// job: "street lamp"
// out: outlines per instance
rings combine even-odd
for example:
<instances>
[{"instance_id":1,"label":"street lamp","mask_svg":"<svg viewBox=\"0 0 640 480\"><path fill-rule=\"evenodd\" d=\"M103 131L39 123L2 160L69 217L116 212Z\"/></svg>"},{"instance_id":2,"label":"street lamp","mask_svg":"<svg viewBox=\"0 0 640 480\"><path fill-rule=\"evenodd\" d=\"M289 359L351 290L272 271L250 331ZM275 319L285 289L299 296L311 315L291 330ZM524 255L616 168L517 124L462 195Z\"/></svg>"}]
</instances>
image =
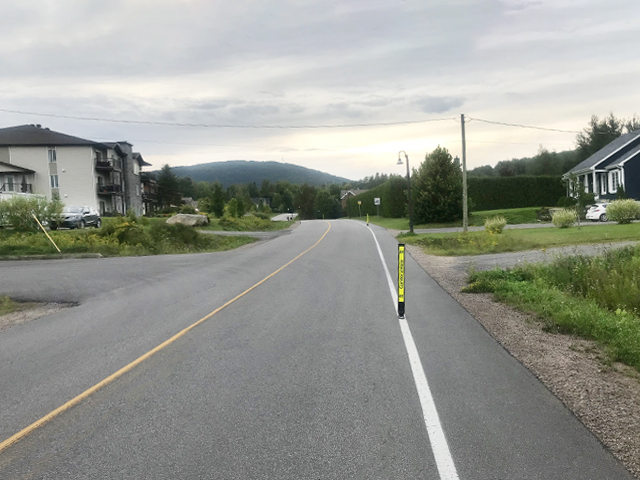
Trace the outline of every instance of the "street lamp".
<instances>
[{"instance_id":1,"label":"street lamp","mask_svg":"<svg viewBox=\"0 0 640 480\"><path fill-rule=\"evenodd\" d=\"M412 208L411 189L410 170L409 163L409 159L407 153L402 149L398 154L398 160L397 165L404 165L400 154L404 154L406 162L407 168L408 195L408 207L409 219L410 233L414 233L413 228L413 215Z\"/></svg>"}]
</instances>

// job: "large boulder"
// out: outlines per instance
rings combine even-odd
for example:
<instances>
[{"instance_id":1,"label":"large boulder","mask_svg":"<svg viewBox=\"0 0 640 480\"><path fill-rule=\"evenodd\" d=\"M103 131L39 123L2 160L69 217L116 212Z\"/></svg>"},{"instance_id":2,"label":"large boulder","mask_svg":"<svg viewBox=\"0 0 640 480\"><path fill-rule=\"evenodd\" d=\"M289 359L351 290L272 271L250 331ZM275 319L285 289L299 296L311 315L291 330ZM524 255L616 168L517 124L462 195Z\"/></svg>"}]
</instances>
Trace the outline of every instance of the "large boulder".
<instances>
[{"instance_id":1,"label":"large boulder","mask_svg":"<svg viewBox=\"0 0 640 480\"><path fill-rule=\"evenodd\" d=\"M209 224L209 220L206 215L192 214L177 214L167 219L166 224L174 224L178 223L183 224L189 226L200 226Z\"/></svg>"}]
</instances>

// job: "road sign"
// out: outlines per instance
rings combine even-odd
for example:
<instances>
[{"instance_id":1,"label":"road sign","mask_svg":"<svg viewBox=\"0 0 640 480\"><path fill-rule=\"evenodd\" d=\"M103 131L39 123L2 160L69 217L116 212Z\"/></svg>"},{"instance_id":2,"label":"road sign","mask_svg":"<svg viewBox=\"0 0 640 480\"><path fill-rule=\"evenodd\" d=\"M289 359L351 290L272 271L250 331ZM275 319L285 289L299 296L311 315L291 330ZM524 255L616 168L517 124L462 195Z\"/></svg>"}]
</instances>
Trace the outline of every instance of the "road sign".
<instances>
[{"instance_id":1,"label":"road sign","mask_svg":"<svg viewBox=\"0 0 640 480\"><path fill-rule=\"evenodd\" d=\"M399 244L398 247L398 315L400 319L405 317L405 244Z\"/></svg>"},{"instance_id":2,"label":"road sign","mask_svg":"<svg viewBox=\"0 0 640 480\"><path fill-rule=\"evenodd\" d=\"M361 205L362 202L360 201L358 201L358 205Z\"/></svg>"},{"instance_id":3,"label":"road sign","mask_svg":"<svg viewBox=\"0 0 640 480\"><path fill-rule=\"evenodd\" d=\"M374 205L380 205L380 198L376 198L378 197L374 198Z\"/></svg>"}]
</instances>

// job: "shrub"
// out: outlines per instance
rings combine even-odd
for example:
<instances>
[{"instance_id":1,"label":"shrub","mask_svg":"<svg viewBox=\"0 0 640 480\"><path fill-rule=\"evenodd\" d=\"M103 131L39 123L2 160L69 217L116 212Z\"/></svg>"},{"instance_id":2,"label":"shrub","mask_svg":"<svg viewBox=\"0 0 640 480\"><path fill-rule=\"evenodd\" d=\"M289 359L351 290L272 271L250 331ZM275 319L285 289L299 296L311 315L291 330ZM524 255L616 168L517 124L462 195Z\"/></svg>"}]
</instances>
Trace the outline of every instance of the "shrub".
<instances>
[{"instance_id":1,"label":"shrub","mask_svg":"<svg viewBox=\"0 0 640 480\"><path fill-rule=\"evenodd\" d=\"M576 204L576 200L571 197L563 196L559 198L556 206L559 207L563 208L567 208L572 206Z\"/></svg>"},{"instance_id":2,"label":"shrub","mask_svg":"<svg viewBox=\"0 0 640 480\"><path fill-rule=\"evenodd\" d=\"M184 204L186 205L182 205L179 209L179 213L184 214L195 214L197 213L194 207L190 205Z\"/></svg>"},{"instance_id":3,"label":"shrub","mask_svg":"<svg viewBox=\"0 0 640 480\"><path fill-rule=\"evenodd\" d=\"M494 217L490 217L486 218L484 222L484 226L485 230L492 234L500 234L503 230L507 223L507 220L502 216L498 216Z\"/></svg>"},{"instance_id":4,"label":"shrub","mask_svg":"<svg viewBox=\"0 0 640 480\"><path fill-rule=\"evenodd\" d=\"M39 228L32 215L33 214L42 222L61 216L62 210L62 204L56 200L49 202L45 197L31 197L17 196L9 199L0 201L0 225L7 225L12 226L15 231L37 231Z\"/></svg>"},{"instance_id":5,"label":"shrub","mask_svg":"<svg viewBox=\"0 0 640 480\"><path fill-rule=\"evenodd\" d=\"M640 202L632 199L613 200L607 207L606 214L609 219L617 222L620 224L627 224L640 216Z\"/></svg>"},{"instance_id":6,"label":"shrub","mask_svg":"<svg viewBox=\"0 0 640 480\"><path fill-rule=\"evenodd\" d=\"M258 212L254 212L253 215L254 216L261 219L265 220L269 220L271 219L268 213Z\"/></svg>"},{"instance_id":7,"label":"shrub","mask_svg":"<svg viewBox=\"0 0 640 480\"><path fill-rule=\"evenodd\" d=\"M552 218L552 222L556 227L561 228L568 228L574 225L577 220L577 216L575 210L569 209L561 209L553 213Z\"/></svg>"}]
</instances>

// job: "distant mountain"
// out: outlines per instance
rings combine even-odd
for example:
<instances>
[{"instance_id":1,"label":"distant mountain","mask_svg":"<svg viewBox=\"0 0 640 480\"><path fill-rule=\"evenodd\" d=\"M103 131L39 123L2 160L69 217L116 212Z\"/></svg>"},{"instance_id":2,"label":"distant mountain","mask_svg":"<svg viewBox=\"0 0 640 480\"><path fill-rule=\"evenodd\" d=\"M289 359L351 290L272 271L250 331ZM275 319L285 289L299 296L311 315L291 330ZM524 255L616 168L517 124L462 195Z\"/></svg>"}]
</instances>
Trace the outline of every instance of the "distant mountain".
<instances>
[{"instance_id":1,"label":"distant mountain","mask_svg":"<svg viewBox=\"0 0 640 480\"><path fill-rule=\"evenodd\" d=\"M236 160L232 161L215 162L190 166L178 166L171 169L178 177L189 177L195 182L202 181L211 182L218 180L226 187L235 184L244 184L254 182L258 185L265 179L273 183L280 180L287 181L293 184L301 184L306 183L317 186L336 183L341 184L350 180L319 171L292 164L275 162L271 161L266 162Z\"/></svg>"}]
</instances>

